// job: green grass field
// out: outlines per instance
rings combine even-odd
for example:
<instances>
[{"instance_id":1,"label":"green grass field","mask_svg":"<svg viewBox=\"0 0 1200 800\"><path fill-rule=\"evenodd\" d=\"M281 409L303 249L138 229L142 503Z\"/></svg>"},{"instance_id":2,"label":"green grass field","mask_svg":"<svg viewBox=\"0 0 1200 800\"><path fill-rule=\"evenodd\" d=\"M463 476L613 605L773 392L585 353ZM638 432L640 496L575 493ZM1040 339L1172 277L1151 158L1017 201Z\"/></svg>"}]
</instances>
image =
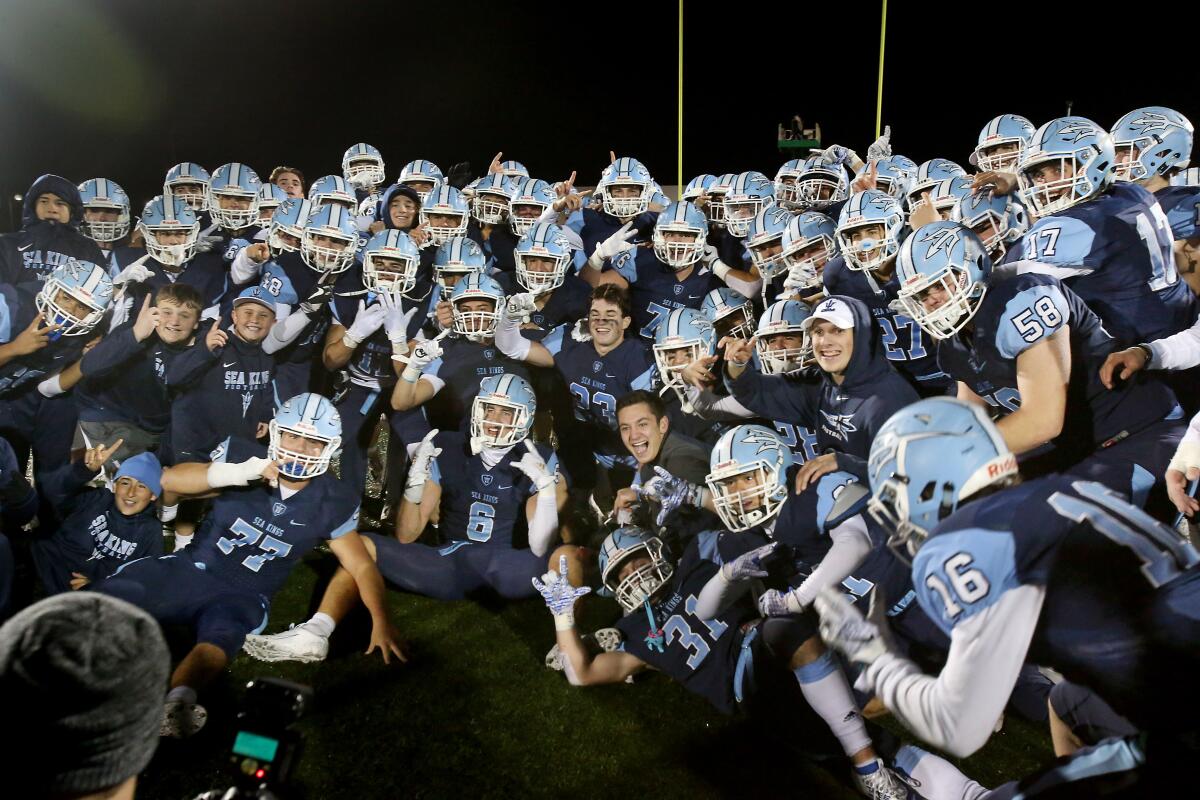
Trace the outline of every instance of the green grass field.
<instances>
[{"instance_id":1,"label":"green grass field","mask_svg":"<svg viewBox=\"0 0 1200 800\"><path fill-rule=\"evenodd\" d=\"M796 736L783 725L771 730L739 718L726 718L660 675L645 676L633 685L578 689L542 663L554 640L553 626L539 599L491 607L469 602L440 602L392 591L388 594L393 621L413 646L410 664L385 666L379 656L364 657L368 619L351 617L335 632L330 659L318 664L263 664L243 655L234 662L226 678L200 696L211 714L206 729L184 743L165 740L141 780L139 798L184 798L230 783L225 764L244 682L259 676L277 676L313 686L316 695L310 712L299 725L307 742L296 776L301 796L311 798L507 797L549 796L624 797L858 797L846 785L841 765L816 766L788 746ZM982 752L960 764L966 773L988 786L1026 773L1052 758L1046 733L1012 717ZM273 602L270 633L309 617L333 561L328 553L312 555L294 574ZM618 614L615 602L588 598L580 613L581 629L592 629L610 622Z\"/></svg>"}]
</instances>

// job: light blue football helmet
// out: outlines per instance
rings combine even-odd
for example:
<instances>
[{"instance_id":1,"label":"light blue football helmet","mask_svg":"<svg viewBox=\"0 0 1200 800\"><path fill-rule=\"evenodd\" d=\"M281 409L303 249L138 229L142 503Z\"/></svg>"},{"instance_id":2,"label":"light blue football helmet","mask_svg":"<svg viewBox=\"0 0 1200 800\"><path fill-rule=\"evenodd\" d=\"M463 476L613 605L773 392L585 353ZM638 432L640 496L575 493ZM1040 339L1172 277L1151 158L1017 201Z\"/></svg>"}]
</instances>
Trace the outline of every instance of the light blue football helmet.
<instances>
[{"instance_id":1,"label":"light blue football helmet","mask_svg":"<svg viewBox=\"0 0 1200 800\"><path fill-rule=\"evenodd\" d=\"M385 165L381 152L373 146L367 143L359 143L347 148L343 156L342 163L343 178L353 187L370 192L385 181Z\"/></svg>"},{"instance_id":2,"label":"light blue football helmet","mask_svg":"<svg viewBox=\"0 0 1200 800\"><path fill-rule=\"evenodd\" d=\"M508 214L510 229L518 236L523 236L536 224L538 220L553 204L558 198L554 188L543 179L527 178L515 179L513 194Z\"/></svg>"},{"instance_id":3,"label":"light blue football helmet","mask_svg":"<svg viewBox=\"0 0 1200 800\"><path fill-rule=\"evenodd\" d=\"M796 185L796 202L802 209L821 210L848 198L850 189L850 179L846 168L841 164L829 164L819 157L813 157L804 161Z\"/></svg>"},{"instance_id":4,"label":"light blue football helmet","mask_svg":"<svg viewBox=\"0 0 1200 800\"><path fill-rule=\"evenodd\" d=\"M1118 120L1111 131L1116 159L1116 180L1143 181L1153 177L1166 175L1170 170L1186 168L1190 162L1194 131L1193 126L1185 116L1169 108L1151 105L1131 111Z\"/></svg>"},{"instance_id":5,"label":"light blue football helmet","mask_svg":"<svg viewBox=\"0 0 1200 800\"><path fill-rule=\"evenodd\" d=\"M854 194L841 210L836 230L837 243L848 268L860 271L867 271L881 267L897 254L904 237L905 217L899 199L877 190L868 190ZM873 225L881 225L883 229L882 237L854 240L854 230Z\"/></svg>"},{"instance_id":6,"label":"light blue football helmet","mask_svg":"<svg viewBox=\"0 0 1200 800\"><path fill-rule=\"evenodd\" d=\"M192 162L182 162L169 169L165 177L163 191L165 195L173 195L185 201L192 210L198 213L208 209L208 189L211 178L209 172L199 165Z\"/></svg>"},{"instance_id":7,"label":"light blue football helmet","mask_svg":"<svg viewBox=\"0 0 1200 800\"><path fill-rule=\"evenodd\" d=\"M126 192L115 182L105 178L92 178L78 186L84 211L84 217L81 227L83 233L97 243L110 243L120 240L128 234L131 225L130 208L130 201ZM116 212L117 218L112 221L87 220L87 213L90 210L97 212Z\"/></svg>"},{"instance_id":8,"label":"light blue football helmet","mask_svg":"<svg viewBox=\"0 0 1200 800\"><path fill-rule=\"evenodd\" d=\"M344 272L354 263L359 241L354 212L339 205L331 203L313 210L302 230L300 253L305 264L317 272Z\"/></svg>"},{"instance_id":9,"label":"light blue football helmet","mask_svg":"<svg viewBox=\"0 0 1200 800\"><path fill-rule=\"evenodd\" d=\"M288 198L275 210L268 231L268 243L273 253L298 252L301 247L304 227L312 213L312 204L305 198Z\"/></svg>"},{"instance_id":10,"label":"light blue football helmet","mask_svg":"<svg viewBox=\"0 0 1200 800\"><path fill-rule=\"evenodd\" d=\"M658 215L652 234L652 244L656 257L666 265L678 272L699 262L704 255L708 230L708 224L703 213L690 202L680 201L669 206Z\"/></svg>"},{"instance_id":11,"label":"light blue football helmet","mask_svg":"<svg viewBox=\"0 0 1200 800\"><path fill-rule=\"evenodd\" d=\"M513 160L507 160L500 163L500 173L506 177L511 181L530 177L529 170L520 162Z\"/></svg>"},{"instance_id":12,"label":"light blue football helmet","mask_svg":"<svg viewBox=\"0 0 1200 800\"><path fill-rule=\"evenodd\" d=\"M920 400L893 414L881 428L871 445L868 467L872 495L867 511L889 532L888 545L904 562L910 562L936 525L969 498L989 486L1011 482L1017 475L1017 462L983 407L946 396Z\"/></svg>"},{"instance_id":13,"label":"light blue football helmet","mask_svg":"<svg viewBox=\"0 0 1200 800\"><path fill-rule=\"evenodd\" d=\"M440 184L423 199L419 214L420 225L428 234L429 246L439 246L454 237L465 236L470 215L470 208L467 201L457 189L446 184Z\"/></svg>"},{"instance_id":14,"label":"light blue football helmet","mask_svg":"<svg viewBox=\"0 0 1200 800\"><path fill-rule=\"evenodd\" d=\"M725 225L725 219L724 198L736 180L738 176L732 173L725 173L715 178L707 189L708 200L703 209L711 226L723 229Z\"/></svg>"},{"instance_id":15,"label":"light blue football helmet","mask_svg":"<svg viewBox=\"0 0 1200 800\"><path fill-rule=\"evenodd\" d=\"M470 426L470 434L474 445L492 447L508 447L519 443L528 437L532 429L537 408L536 397L532 387L526 379L513 373L487 376L481 380L479 391L472 403Z\"/></svg>"},{"instance_id":16,"label":"light blue football helmet","mask_svg":"<svg viewBox=\"0 0 1200 800\"><path fill-rule=\"evenodd\" d=\"M603 587L599 594L615 597L626 615L638 609L668 584L674 572L674 565L666 555L662 541L641 527L626 526L617 529L607 536L601 546L599 556L599 565ZM649 558L648 563L632 571L623 578L620 577L621 567L634 556Z\"/></svg>"},{"instance_id":17,"label":"light blue football helmet","mask_svg":"<svg viewBox=\"0 0 1200 800\"><path fill-rule=\"evenodd\" d=\"M776 431L760 425L741 425L729 430L719 439L710 456L710 471L706 480L717 513L728 530L738 533L764 524L778 514L788 496L788 472L792 464L792 454ZM732 479L747 473L756 474L757 483L739 492L730 486Z\"/></svg>"},{"instance_id":18,"label":"light blue football helmet","mask_svg":"<svg viewBox=\"0 0 1200 800\"><path fill-rule=\"evenodd\" d=\"M907 201L907 208L911 209L922 200L922 193L933 190L935 186L946 179L965 176L966 172L961 166L947 159L941 158L935 158L922 163L918 168L916 175L911 179L906 193Z\"/></svg>"},{"instance_id":19,"label":"light blue football helmet","mask_svg":"<svg viewBox=\"0 0 1200 800\"><path fill-rule=\"evenodd\" d=\"M803 171L804 159L795 158L787 161L777 170L774 181L774 197L777 204L793 209L799 207L796 184L799 177Z\"/></svg>"},{"instance_id":20,"label":"light blue football helmet","mask_svg":"<svg viewBox=\"0 0 1200 800\"><path fill-rule=\"evenodd\" d=\"M948 219L954 208L960 199L971 194L971 187L973 179L969 176L963 175L941 181L934 185L930 192L934 208L944 219Z\"/></svg>"},{"instance_id":21,"label":"light blue football helmet","mask_svg":"<svg viewBox=\"0 0 1200 800\"><path fill-rule=\"evenodd\" d=\"M698 199L707 192L708 189L717 178L709 174L700 174L690 180L680 195L680 200L694 203Z\"/></svg>"},{"instance_id":22,"label":"light blue football helmet","mask_svg":"<svg viewBox=\"0 0 1200 800\"><path fill-rule=\"evenodd\" d=\"M408 186L417 192L423 206L431 191L439 184L444 182L444 176L439 167L431 162L421 159L417 159L404 165L401 170L397 182Z\"/></svg>"},{"instance_id":23,"label":"light blue football helmet","mask_svg":"<svg viewBox=\"0 0 1200 800\"><path fill-rule=\"evenodd\" d=\"M347 209L357 210L358 201L353 186L347 182L344 177L337 175L327 175L319 178L311 184L308 194L308 199L312 203L314 210L318 209L330 203L336 203Z\"/></svg>"},{"instance_id":24,"label":"light blue football helmet","mask_svg":"<svg viewBox=\"0 0 1200 800\"><path fill-rule=\"evenodd\" d=\"M818 289L822 287L822 272L827 262L837 254L836 225L833 219L822 213L814 211L807 211L793 217L789 222L781 241L783 249L779 256L790 272L790 277L794 278L806 289Z\"/></svg>"},{"instance_id":25,"label":"light blue football helmet","mask_svg":"<svg viewBox=\"0 0 1200 800\"><path fill-rule=\"evenodd\" d=\"M281 204L289 199L285 191L275 184L271 183L262 183L258 193L258 214L257 225L261 228L268 230L273 221L274 214Z\"/></svg>"},{"instance_id":26,"label":"light blue football helmet","mask_svg":"<svg viewBox=\"0 0 1200 800\"><path fill-rule=\"evenodd\" d=\"M522 236L514 250L515 272L517 280L527 291L539 294L552 291L563 284L573 256L573 252L564 229L554 223L538 223Z\"/></svg>"},{"instance_id":27,"label":"light blue football helmet","mask_svg":"<svg viewBox=\"0 0 1200 800\"><path fill-rule=\"evenodd\" d=\"M700 313L712 324L717 341L727 336L743 339L750 339L753 335L754 326L753 305L751 301L737 292L727 287L719 287L706 294L700 306Z\"/></svg>"},{"instance_id":28,"label":"light blue football helmet","mask_svg":"<svg viewBox=\"0 0 1200 800\"><path fill-rule=\"evenodd\" d=\"M951 337L972 319L985 296L992 265L984 244L972 230L956 222L939 221L922 226L907 237L897 258L898 300L906 315L913 319L933 338L941 340ZM935 308L927 309L921 300L932 287L945 293L945 301Z\"/></svg>"},{"instance_id":29,"label":"light blue football helmet","mask_svg":"<svg viewBox=\"0 0 1200 800\"><path fill-rule=\"evenodd\" d=\"M251 167L236 162L232 162L219 167L213 173L208 186L207 206L213 220L218 226L227 230L239 230L255 224L258 219L258 194L261 184L259 177ZM222 208L221 198L229 198L241 205L248 201L247 208Z\"/></svg>"},{"instance_id":30,"label":"light blue football helmet","mask_svg":"<svg viewBox=\"0 0 1200 800\"><path fill-rule=\"evenodd\" d=\"M813 353L805 322L811 315L808 306L798 300L778 300L766 308L758 322L755 346L761 373L768 375L797 373L813 362ZM789 347L787 342L775 338L783 334L802 337L799 347Z\"/></svg>"},{"instance_id":31,"label":"light blue football helmet","mask_svg":"<svg viewBox=\"0 0 1200 800\"><path fill-rule=\"evenodd\" d=\"M435 254L433 265L435 279L441 288L444 297L448 297L459 280L468 274L482 274L486 265L486 258L478 245L469 238L458 236L449 238L439 246Z\"/></svg>"},{"instance_id":32,"label":"light blue football helmet","mask_svg":"<svg viewBox=\"0 0 1200 800\"><path fill-rule=\"evenodd\" d=\"M769 281L786 270L786 265L781 257L783 235L793 217L793 213L778 205L769 205L761 210L750 223L744 242L746 249L750 253L752 261L764 281Z\"/></svg>"},{"instance_id":33,"label":"light blue football helmet","mask_svg":"<svg viewBox=\"0 0 1200 800\"><path fill-rule=\"evenodd\" d=\"M1200 168L1194 167L1188 167L1170 178L1170 185L1175 186L1183 186L1200 187Z\"/></svg>"},{"instance_id":34,"label":"light blue football helmet","mask_svg":"<svg viewBox=\"0 0 1200 800\"><path fill-rule=\"evenodd\" d=\"M89 334L100 323L111 303L113 290L112 280L105 268L87 261L71 259L53 270L45 280L35 298L35 306L46 324L60 326L48 336L53 341L62 336L79 336ZM65 306L64 302L68 297L90 309L86 314L80 315Z\"/></svg>"},{"instance_id":35,"label":"light blue football helmet","mask_svg":"<svg viewBox=\"0 0 1200 800\"><path fill-rule=\"evenodd\" d=\"M503 223L507 218L510 206L515 193L515 188L512 180L502 173L492 173L479 180L474 186L471 201L471 216L481 224L497 225Z\"/></svg>"},{"instance_id":36,"label":"light blue football helmet","mask_svg":"<svg viewBox=\"0 0 1200 800\"><path fill-rule=\"evenodd\" d=\"M737 176L723 197L725 228L729 233L737 238L743 238L747 235L751 223L761 210L774 202L774 185L759 173L743 172Z\"/></svg>"},{"instance_id":37,"label":"light blue football helmet","mask_svg":"<svg viewBox=\"0 0 1200 800\"><path fill-rule=\"evenodd\" d=\"M876 160L876 167L877 171L875 189L902 200L906 195L910 181L916 170L916 165L904 156L892 156L887 158ZM855 177L859 176L869 169L869 165L865 165Z\"/></svg>"},{"instance_id":38,"label":"light blue football helmet","mask_svg":"<svg viewBox=\"0 0 1200 800\"><path fill-rule=\"evenodd\" d=\"M670 312L654 329L653 353L660 378L664 386L670 387L680 394L681 401L686 403L685 396L686 385L682 376L683 370L701 357L715 355L717 339L713 324L698 310L691 308L679 308Z\"/></svg>"},{"instance_id":39,"label":"light blue football helmet","mask_svg":"<svg viewBox=\"0 0 1200 800\"><path fill-rule=\"evenodd\" d=\"M326 472L334 455L340 450L342 429L340 414L330 400L317 393L302 393L285 401L269 424L269 437L268 458L276 463L282 476L295 480L308 480ZM321 451L315 455L296 449L292 441L285 443L283 436L284 432L322 444Z\"/></svg>"},{"instance_id":40,"label":"light blue football helmet","mask_svg":"<svg viewBox=\"0 0 1200 800\"><path fill-rule=\"evenodd\" d=\"M467 275L456 283L450 297L454 320L453 331L473 342L481 342L493 336L499 317L499 310L505 298L504 291L493 278L477 273ZM492 311L461 309L461 304L473 300L487 300L492 302Z\"/></svg>"},{"instance_id":41,"label":"light blue football helmet","mask_svg":"<svg viewBox=\"0 0 1200 800\"><path fill-rule=\"evenodd\" d=\"M992 119L980 132L975 149L969 159L969 163L978 168L981 172L992 171L1014 173L1023 155L1025 149L1035 133L1035 126L1023 116L1012 114L1003 114Z\"/></svg>"},{"instance_id":42,"label":"light blue football helmet","mask_svg":"<svg viewBox=\"0 0 1200 800\"><path fill-rule=\"evenodd\" d=\"M363 283L366 288L375 293L406 294L416 286L420 260L420 250L407 232L389 228L374 234L367 242L362 251L362 265Z\"/></svg>"},{"instance_id":43,"label":"light blue football helmet","mask_svg":"<svg viewBox=\"0 0 1200 800\"><path fill-rule=\"evenodd\" d=\"M603 209L605 213L622 220L630 218L647 211L654 191L654 183L646 167L635 159L626 157L613 162L604 172L596 190L601 196ZM618 197L614 191L619 188L636 190L628 196Z\"/></svg>"},{"instance_id":44,"label":"light blue football helmet","mask_svg":"<svg viewBox=\"0 0 1200 800\"><path fill-rule=\"evenodd\" d=\"M138 227L150 255L165 266L177 267L194 257L200 231L197 214L183 198L170 195L153 197L145 206L139 218ZM159 234L184 233L182 242L168 244L160 242Z\"/></svg>"},{"instance_id":45,"label":"light blue football helmet","mask_svg":"<svg viewBox=\"0 0 1200 800\"><path fill-rule=\"evenodd\" d=\"M1104 192L1113 180L1115 169L1115 153L1111 135L1086 117L1071 116L1054 119L1042 125L1035 133L1017 170L1022 200L1039 218L1053 215ZM1039 177L1045 167L1057 171L1058 178L1050 180Z\"/></svg>"},{"instance_id":46,"label":"light blue football helmet","mask_svg":"<svg viewBox=\"0 0 1200 800\"><path fill-rule=\"evenodd\" d=\"M950 219L972 229L982 240L995 264L1006 254L1008 245L1018 241L1028 229L1030 222L1024 206L1012 195L996 195L989 187L981 191L962 197L952 210Z\"/></svg>"}]
</instances>

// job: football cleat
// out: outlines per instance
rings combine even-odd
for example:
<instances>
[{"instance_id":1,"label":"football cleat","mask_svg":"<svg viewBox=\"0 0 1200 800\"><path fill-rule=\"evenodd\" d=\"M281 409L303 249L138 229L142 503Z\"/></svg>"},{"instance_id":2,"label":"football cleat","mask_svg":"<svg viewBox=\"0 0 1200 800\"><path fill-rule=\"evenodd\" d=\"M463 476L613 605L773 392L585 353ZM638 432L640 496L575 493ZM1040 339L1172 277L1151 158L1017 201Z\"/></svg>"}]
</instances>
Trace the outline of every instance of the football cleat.
<instances>
[{"instance_id":1,"label":"football cleat","mask_svg":"<svg viewBox=\"0 0 1200 800\"><path fill-rule=\"evenodd\" d=\"M329 645L328 638L317 634L300 625L279 633L268 635L248 635L243 645L243 650L257 660L269 662L294 661L309 663L322 661L327 657Z\"/></svg>"},{"instance_id":2,"label":"football cleat","mask_svg":"<svg viewBox=\"0 0 1200 800\"><path fill-rule=\"evenodd\" d=\"M175 739L182 739L191 737L203 728L207 720L207 712L204 707L198 704L179 701L167 701L164 706L162 721L160 725L160 736Z\"/></svg>"}]
</instances>

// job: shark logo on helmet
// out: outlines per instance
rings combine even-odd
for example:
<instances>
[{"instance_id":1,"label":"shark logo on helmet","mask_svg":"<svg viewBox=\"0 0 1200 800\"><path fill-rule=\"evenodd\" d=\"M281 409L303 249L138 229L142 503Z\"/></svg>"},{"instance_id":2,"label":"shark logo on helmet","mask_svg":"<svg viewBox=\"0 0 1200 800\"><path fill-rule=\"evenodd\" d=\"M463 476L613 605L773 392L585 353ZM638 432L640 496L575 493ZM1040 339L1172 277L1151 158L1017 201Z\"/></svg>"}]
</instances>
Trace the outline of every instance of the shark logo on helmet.
<instances>
[{"instance_id":1,"label":"shark logo on helmet","mask_svg":"<svg viewBox=\"0 0 1200 800\"><path fill-rule=\"evenodd\" d=\"M931 258L940 251L949 252L958 242L960 238L959 231L953 228L939 226L936 230L930 231L921 237L920 242L930 244L924 258Z\"/></svg>"},{"instance_id":2,"label":"shark logo on helmet","mask_svg":"<svg viewBox=\"0 0 1200 800\"><path fill-rule=\"evenodd\" d=\"M1140 128L1142 134L1147 135L1154 131L1159 130L1168 131L1172 124L1165 115L1154 112L1145 112L1136 119L1132 120L1129 124Z\"/></svg>"}]
</instances>

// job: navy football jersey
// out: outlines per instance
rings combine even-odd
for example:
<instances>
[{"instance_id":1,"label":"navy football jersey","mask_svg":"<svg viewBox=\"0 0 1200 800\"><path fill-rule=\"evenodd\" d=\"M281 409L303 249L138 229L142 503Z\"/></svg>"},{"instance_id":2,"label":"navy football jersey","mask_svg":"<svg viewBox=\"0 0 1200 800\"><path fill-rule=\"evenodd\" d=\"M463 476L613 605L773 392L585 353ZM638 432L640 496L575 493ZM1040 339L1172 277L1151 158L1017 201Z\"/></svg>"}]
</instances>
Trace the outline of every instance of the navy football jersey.
<instances>
[{"instance_id":1,"label":"navy football jersey","mask_svg":"<svg viewBox=\"0 0 1200 800\"><path fill-rule=\"evenodd\" d=\"M441 486L438 530L451 540L509 548L514 546L527 547L524 534L527 530L526 501L538 490L531 480L514 465L528 452L524 444L513 445L494 467L488 469L480 456L471 454L468 437L458 432L439 432L434 439L435 446L442 449L430 470L430 479ZM537 443L536 447L551 475L558 469L557 455L548 445Z\"/></svg>"},{"instance_id":2,"label":"navy football jersey","mask_svg":"<svg viewBox=\"0 0 1200 800\"><path fill-rule=\"evenodd\" d=\"M691 308L699 310L704 298L711 291L725 285L707 266L699 264L678 272L659 260L651 248L639 247L622 253L612 259L610 266L629 282L633 319L630 331L636 331L643 337L653 341L656 327L676 308Z\"/></svg>"},{"instance_id":3,"label":"navy football jersey","mask_svg":"<svg viewBox=\"0 0 1200 800\"><path fill-rule=\"evenodd\" d=\"M514 252L519 239L512 231L507 223L493 226L485 237L478 222L471 218L467 228L467 237L479 245L486 259L485 264L487 274L498 273L513 273L515 269Z\"/></svg>"},{"instance_id":4,"label":"navy football jersey","mask_svg":"<svg viewBox=\"0 0 1200 800\"><path fill-rule=\"evenodd\" d=\"M705 585L718 571L717 541L719 534L711 530L699 534L690 542L676 567L668 588L660 590L650 607L656 629L652 631L646 607L636 609L616 623L624 638L622 649L678 682L688 690L705 698L723 713L732 713L736 705L734 690L735 671L744 636L741 627L759 615L747 594L723 610L719 618L702 620L695 613L698 598ZM661 651L652 645L651 634L661 631Z\"/></svg>"},{"instance_id":5,"label":"navy football jersey","mask_svg":"<svg viewBox=\"0 0 1200 800\"><path fill-rule=\"evenodd\" d=\"M437 378L445 385L425 405L430 425L441 430L468 430L472 403L479 390L481 381L489 375L513 374L530 381L530 372L524 363L508 358L491 343L473 342L465 338L450 336L440 341L444 353L424 370L424 376Z\"/></svg>"},{"instance_id":6,"label":"navy football jersey","mask_svg":"<svg viewBox=\"0 0 1200 800\"><path fill-rule=\"evenodd\" d=\"M538 327L523 327L520 332L524 338L540 342L554 329L564 324L573 327L576 322L586 318L590 310L591 287L573 272L568 272L562 285L554 290L543 308L534 310L530 315L530 323ZM508 296L526 291L517 281L514 273L500 273L494 277Z\"/></svg>"},{"instance_id":7,"label":"navy football jersey","mask_svg":"<svg viewBox=\"0 0 1200 800\"><path fill-rule=\"evenodd\" d=\"M13 359L0 366L0 398L10 398L24 391L32 391L38 382L62 370L81 358L84 347L93 335L64 336L57 338L41 349ZM0 284L0 343L9 343L29 327L37 313L35 297L40 288L40 284L26 283L18 287ZM107 324L103 320L94 335Z\"/></svg>"},{"instance_id":8,"label":"navy football jersey","mask_svg":"<svg viewBox=\"0 0 1200 800\"><path fill-rule=\"evenodd\" d=\"M1146 189L1131 183L1118 183L1110 191L1055 215L1038 220L1006 257L1006 264L1026 259L1032 262L1016 265L1022 271L1044 271L1062 279L1100 318L1109 332L1124 345L1150 341L1184 330L1196 320L1195 299L1188 286L1180 281L1174 261L1170 225L1160 206Z\"/></svg>"},{"instance_id":9,"label":"navy football jersey","mask_svg":"<svg viewBox=\"0 0 1200 800\"><path fill-rule=\"evenodd\" d=\"M826 295L843 295L856 298L868 306L876 322L886 358L925 396L946 391L953 383L938 365L933 341L911 317L892 309L892 305L898 298L899 284L895 275L881 286L873 274L869 279L867 273L849 269L840 255L830 259L821 273Z\"/></svg>"},{"instance_id":10,"label":"navy football jersey","mask_svg":"<svg viewBox=\"0 0 1200 800\"><path fill-rule=\"evenodd\" d=\"M567 224L579 233L583 246L583 255L589 259L598 245L617 232L623 225L622 221L598 209L587 207L581 209L579 223L569 219ZM658 213L647 211L633 218L634 228L639 232L634 241L650 242Z\"/></svg>"},{"instance_id":11,"label":"navy football jersey","mask_svg":"<svg viewBox=\"0 0 1200 800\"><path fill-rule=\"evenodd\" d=\"M375 390L395 384L396 379L391 344L382 325L357 347L346 366L347 373L354 384ZM333 321L347 329L351 327L358 313L360 303L370 306L377 302L377 295L366 290L362 282L361 264L357 262L337 278L332 306ZM415 340L426 320L424 315L425 299L411 299L406 295L401 298L401 306L406 311L415 307L417 311L410 320L407 330L409 341ZM423 298L418 292L422 287L419 281L412 297ZM428 291L430 284L426 282L424 290Z\"/></svg>"},{"instance_id":12,"label":"navy football jersey","mask_svg":"<svg viewBox=\"0 0 1200 800\"><path fill-rule=\"evenodd\" d=\"M172 398L166 384L166 369L175 357L189 349L187 342L168 346L154 334L138 343L132 331L133 323L126 323L109 334L82 358L80 365L83 378L75 387L73 394L81 419L87 421L123 420L155 433L164 432L170 423Z\"/></svg>"},{"instance_id":13,"label":"navy football jersey","mask_svg":"<svg viewBox=\"0 0 1200 800\"><path fill-rule=\"evenodd\" d=\"M1200 554L1176 533L1099 484L1061 476L1047 476L973 501L938 524L915 556L912 575L921 608L948 635L958 625L996 604L1008 592L1028 584L1046 591L1026 660L1060 670L1068 679L1090 687L1139 726L1149 717L1193 719L1178 706L1188 693L1179 689L1196 670L1198 593Z\"/></svg>"},{"instance_id":14,"label":"navy football jersey","mask_svg":"<svg viewBox=\"0 0 1200 800\"><path fill-rule=\"evenodd\" d=\"M177 283L197 289L204 309L217 308L225 297L230 287L228 266L218 254L204 253L192 258L179 267L167 267L151 257L143 265L153 273L145 280L139 283L132 283L127 286L127 296L131 298L130 312L134 319L146 295L154 295L159 288Z\"/></svg>"},{"instance_id":15,"label":"navy football jersey","mask_svg":"<svg viewBox=\"0 0 1200 800\"><path fill-rule=\"evenodd\" d=\"M1153 194L1165 214L1173 236L1178 241L1197 237L1197 224L1200 220L1200 187L1190 186L1166 186Z\"/></svg>"},{"instance_id":16,"label":"navy football jersey","mask_svg":"<svg viewBox=\"0 0 1200 800\"><path fill-rule=\"evenodd\" d=\"M1057 442L1083 448L1083 454L1124 432L1132 433L1164 418L1176 404L1168 387L1143 375L1118 383L1113 390L1106 389L1099 379L1100 366L1117 345L1093 312L1075 293L1047 275L1027 273L1000 277L992 281L972 322L973 330L963 331L939 343L937 354L941 367L957 380L962 381L1003 416L1020 407L1016 362L1018 355L1065 326L1069 327L1072 368L1063 431Z\"/></svg>"},{"instance_id":17,"label":"navy football jersey","mask_svg":"<svg viewBox=\"0 0 1200 800\"><path fill-rule=\"evenodd\" d=\"M357 529L359 497L330 471L311 479L302 489L284 498L280 487L273 487L261 481L246 487L226 487L212 502L211 510L198 529L195 542L187 551L186 556L211 573L242 589L258 593L268 598L282 586L293 568L308 551L323 541L335 539ZM213 461L234 463L265 455L265 448L252 442L229 438L212 454Z\"/></svg>"},{"instance_id":18,"label":"navy football jersey","mask_svg":"<svg viewBox=\"0 0 1200 800\"><path fill-rule=\"evenodd\" d=\"M258 286L277 303L288 305L293 313L297 312L298 305L316 289L322 274L308 267L298 253L287 252L264 264ZM310 363L319 356L330 324L330 312L323 308L310 318L308 323L298 336L288 345L275 353L276 363Z\"/></svg>"},{"instance_id":19,"label":"navy football jersey","mask_svg":"<svg viewBox=\"0 0 1200 800\"><path fill-rule=\"evenodd\" d=\"M636 464L621 442L617 431L616 408L617 398L635 389L652 389L654 373L654 362L648 345L641 340L628 338L606 355L598 354L592 342L576 342L565 325L554 330L543 343L553 356L556 367L567 384L573 397L576 420L589 423L594 435L593 445L603 467L610 468L615 461L631 466Z\"/></svg>"}]
</instances>

